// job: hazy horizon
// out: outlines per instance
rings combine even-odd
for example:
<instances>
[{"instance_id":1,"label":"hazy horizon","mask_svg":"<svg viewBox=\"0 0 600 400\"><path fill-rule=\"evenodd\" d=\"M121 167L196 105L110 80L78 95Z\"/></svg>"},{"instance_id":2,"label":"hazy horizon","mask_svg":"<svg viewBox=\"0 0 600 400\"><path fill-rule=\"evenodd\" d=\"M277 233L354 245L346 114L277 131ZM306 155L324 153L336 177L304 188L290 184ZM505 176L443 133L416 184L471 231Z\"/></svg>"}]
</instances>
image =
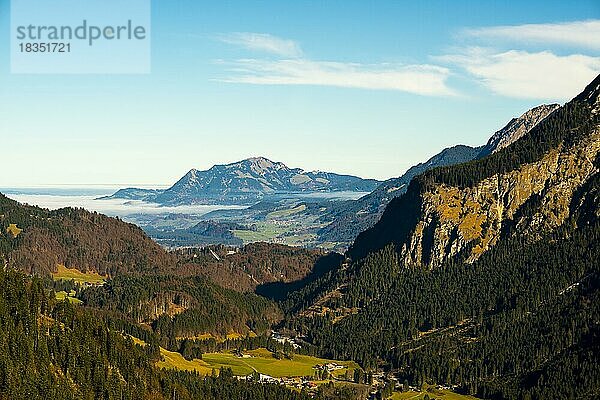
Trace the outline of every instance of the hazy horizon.
<instances>
[{"instance_id":1,"label":"hazy horizon","mask_svg":"<svg viewBox=\"0 0 600 400\"><path fill-rule=\"evenodd\" d=\"M191 168L203 169L260 155L307 171L320 170L382 180L398 176L416 164L455 144L482 146L494 132L529 109L542 103L565 102L577 95L600 70L600 3L590 0L577 2L533 1L526 4L457 2L343 2L282 4L273 0L259 3L236 2L207 4L186 0L176 3L151 1L151 72L146 74L10 74L10 2L0 2L0 84L0 133L7 150L3 160L11 172L0 177L0 187L77 184L82 185L113 184L121 186L171 185Z\"/></svg>"}]
</instances>

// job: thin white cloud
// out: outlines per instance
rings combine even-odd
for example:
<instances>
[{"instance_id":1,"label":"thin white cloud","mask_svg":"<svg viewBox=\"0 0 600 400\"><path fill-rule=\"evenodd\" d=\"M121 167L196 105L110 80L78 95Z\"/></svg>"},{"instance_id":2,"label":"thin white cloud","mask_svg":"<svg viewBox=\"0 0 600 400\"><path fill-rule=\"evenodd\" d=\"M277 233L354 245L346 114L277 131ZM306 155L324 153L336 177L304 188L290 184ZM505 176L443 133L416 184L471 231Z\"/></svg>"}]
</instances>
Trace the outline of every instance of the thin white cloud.
<instances>
[{"instance_id":1,"label":"thin white cloud","mask_svg":"<svg viewBox=\"0 0 600 400\"><path fill-rule=\"evenodd\" d=\"M600 49L600 20L588 20L584 21L578 21L557 23L529 24L509 26L497 26L465 29L462 34L469 37L495 41L504 40L526 44L563 45L596 50Z\"/></svg>"},{"instance_id":2,"label":"thin white cloud","mask_svg":"<svg viewBox=\"0 0 600 400\"><path fill-rule=\"evenodd\" d=\"M527 51L513 50L502 52L494 52L488 49L476 48L470 48L459 54L436 57L438 61L447 62L460 66L495 93L506 96L518 98L527 98L549 100L567 100L573 97L600 73L600 57L594 57L578 54L563 56L556 55L549 51L537 52L532 53Z\"/></svg>"},{"instance_id":3,"label":"thin white cloud","mask_svg":"<svg viewBox=\"0 0 600 400\"><path fill-rule=\"evenodd\" d=\"M382 90L392 90L431 96L450 96L457 94L449 88L446 81L450 73L447 68L429 65L364 64L305 60L307 59L276 60L240 59L228 64L233 75L221 80L226 82L267 85L313 85Z\"/></svg>"},{"instance_id":4,"label":"thin white cloud","mask_svg":"<svg viewBox=\"0 0 600 400\"><path fill-rule=\"evenodd\" d=\"M239 32L225 34L218 37L222 42L239 46L254 51L261 51L285 57L299 57L302 55L302 51L298 43L293 40L280 38L269 34L261 33Z\"/></svg>"}]
</instances>

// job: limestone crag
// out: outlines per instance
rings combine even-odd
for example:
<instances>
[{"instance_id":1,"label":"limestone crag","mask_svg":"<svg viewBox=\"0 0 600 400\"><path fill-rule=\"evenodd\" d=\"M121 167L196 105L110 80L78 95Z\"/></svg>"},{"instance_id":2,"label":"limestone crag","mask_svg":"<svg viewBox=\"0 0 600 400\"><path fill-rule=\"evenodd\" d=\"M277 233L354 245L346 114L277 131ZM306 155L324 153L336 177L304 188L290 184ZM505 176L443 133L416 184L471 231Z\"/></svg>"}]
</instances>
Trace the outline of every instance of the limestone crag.
<instances>
[{"instance_id":1,"label":"limestone crag","mask_svg":"<svg viewBox=\"0 0 600 400\"><path fill-rule=\"evenodd\" d=\"M594 134L573 146L554 150L545 155L540 161L522 166L518 169L505 174L497 174L482 181L473 187L461 188L440 184L422 194L421 217L408 241L402 246L401 255L407 265L419 265L426 264L431 267L439 266L448 259L466 251L468 261L473 261L496 243L507 227L513 227L510 234L524 234L536 239L544 232L560 226L570 214L573 196L578 188L599 171L593 162L600 153L600 128ZM537 206L533 215L522 215L520 209L533 202Z\"/></svg>"}]
</instances>

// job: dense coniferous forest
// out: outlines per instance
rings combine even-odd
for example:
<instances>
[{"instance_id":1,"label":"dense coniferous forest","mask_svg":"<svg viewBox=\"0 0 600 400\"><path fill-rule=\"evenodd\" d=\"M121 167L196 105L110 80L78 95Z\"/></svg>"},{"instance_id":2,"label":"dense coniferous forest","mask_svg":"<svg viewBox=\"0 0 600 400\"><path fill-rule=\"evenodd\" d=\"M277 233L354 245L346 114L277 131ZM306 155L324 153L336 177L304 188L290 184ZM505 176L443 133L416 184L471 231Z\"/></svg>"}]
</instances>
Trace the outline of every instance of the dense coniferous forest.
<instances>
[{"instance_id":1,"label":"dense coniferous forest","mask_svg":"<svg viewBox=\"0 0 600 400\"><path fill-rule=\"evenodd\" d=\"M96 271L110 279L104 287L91 287L86 290L72 282L47 280L46 284L57 290L76 290L78 296L88 305L114 311L126 315L137 323L149 323L161 333L162 344L169 348L176 348L176 338L208 333L223 337L232 332L243 334L253 331L258 334L263 333L282 317L276 304L251 293L242 294L228 289L232 288L242 292L249 292L260 283L296 281L309 275L324 251L260 243L248 245L239 250L217 245L210 248L167 252L146 236L138 227L100 214L69 208L52 211L20 204L0 194L0 252L3 264L49 279L59 263L83 271ZM8 228L12 225L19 228L15 236Z\"/></svg>"},{"instance_id":2,"label":"dense coniferous forest","mask_svg":"<svg viewBox=\"0 0 600 400\"><path fill-rule=\"evenodd\" d=\"M378 359L386 360L388 368L400 370L411 383L420 384L428 380L461 386L464 390L487 397L497 392L508 398L530 396L544 399L543 393L563 393L557 398L569 398L574 393L593 395L600 387L599 349L600 335L597 322L600 318L600 266L596 260L600 260L600 227L597 223L564 241L556 236L531 244L514 240L497 247L473 265L454 263L433 271L418 269L401 269L395 253L388 248L364 261L356 271L347 271L349 284L344 297L331 299L326 306L336 309L341 306L358 307L361 311L332 324L333 316L293 319L289 326L308 333L310 341L321 349L322 355L359 360L364 366L375 368ZM550 378L575 369L579 370L577 386L570 380Z\"/></svg>"},{"instance_id":3,"label":"dense coniferous forest","mask_svg":"<svg viewBox=\"0 0 600 400\"><path fill-rule=\"evenodd\" d=\"M80 297L86 305L120 312L139 323L148 323L160 334L162 347L177 350L177 337L192 337L210 332L218 337L226 337L229 332L244 334L251 332L262 334L281 318L279 309L275 304L264 298L251 293L241 293L220 287L201 277L186 277L150 276L148 277L116 277L100 287L92 287L83 291Z\"/></svg>"},{"instance_id":4,"label":"dense coniferous forest","mask_svg":"<svg viewBox=\"0 0 600 400\"><path fill-rule=\"evenodd\" d=\"M121 399L339 399L356 398L357 392L352 388L324 386L310 396L275 384L246 383L233 378L229 370L221 370L217 377L206 377L193 373L159 369L153 364L160 359L159 346L180 352L189 359L202 357L202 353L236 349L254 349L264 347L276 354L292 354L293 348L269 339L267 330L283 316L275 302L247 291L261 282L282 282L297 280L313 273L313 265L325 252L263 244L250 245L232 254L230 248L216 246L209 249L168 253L151 240L137 227L109 217L79 209L64 209L52 211L20 204L0 194L0 251L4 265L0 287L2 292L0 338L5 345L0 370L0 398ZM103 286L85 285L72 281L51 279L58 263L84 271L98 272L108 278ZM235 286L238 292L215 284L206 277L223 280L229 272L233 278L257 274L252 283ZM55 300L55 291L74 291L85 307ZM239 339L217 340L233 332L238 334L259 333L257 337L247 336ZM212 339L194 340L193 335L214 334ZM146 346L135 345L129 335L144 341ZM38 277L29 278L12 269L18 269ZM214 253L224 257L218 261Z\"/></svg>"}]
</instances>

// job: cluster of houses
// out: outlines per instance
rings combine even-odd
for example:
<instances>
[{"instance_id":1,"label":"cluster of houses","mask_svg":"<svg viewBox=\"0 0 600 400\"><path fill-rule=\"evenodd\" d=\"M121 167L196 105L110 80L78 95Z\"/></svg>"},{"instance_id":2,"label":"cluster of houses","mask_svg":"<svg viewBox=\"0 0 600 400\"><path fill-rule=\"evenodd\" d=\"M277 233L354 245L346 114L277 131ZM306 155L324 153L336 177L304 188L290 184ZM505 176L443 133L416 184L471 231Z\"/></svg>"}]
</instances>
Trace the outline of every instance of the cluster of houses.
<instances>
[{"instance_id":1,"label":"cluster of houses","mask_svg":"<svg viewBox=\"0 0 600 400\"><path fill-rule=\"evenodd\" d=\"M92 287L100 287L105 285L105 281L103 280L99 281L85 281L79 284L84 289Z\"/></svg>"},{"instance_id":2,"label":"cluster of houses","mask_svg":"<svg viewBox=\"0 0 600 400\"><path fill-rule=\"evenodd\" d=\"M346 368L342 365L341 365L334 363L327 363L325 364L319 364L313 367L314 369L321 370L325 370L331 373L331 372L343 369Z\"/></svg>"},{"instance_id":3,"label":"cluster of houses","mask_svg":"<svg viewBox=\"0 0 600 400\"><path fill-rule=\"evenodd\" d=\"M236 350L233 351L233 354L238 358L252 358L253 356L249 354L244 353L241 351L236 349Z\"/></svg>"},{"instance_id":4,"label":"cluster of houses","mask_svg":"<svg viewBox=\"0 0 600 400\"><path fill-rule=\"evenodd\" d=\"M272 332L271 335L271 339L279 343L283 344L288 343L295 349L297 349L301 347L300 345L295 339L277 332Z\"/></svg>"},{"instance_id":5,"label":"cluster of houses","mask_svg":"<svg viewBox=\"0 0 600 400\"><path fill-rule=\"evenodd\" d=\"M237 378L241 380L252 381L269 384L270 383L280 384L284 385L298 389L305 389L309 390L311 389L315 389L319 386L307 377L297 377L291 378L287 377L277 378L267 375L263 374L250 374L252 375L242 376Z\"/></svg>"},{"instance_id":6,"label":"cluster of houses","mask_svg":"<svg viewBox=\"0 0 600 400\"><path fill-rule=\"evenodd\" d=\"M300 390L304 389L314 396L318 387L314 377L282 377L278 378L255 371L254 373L246 376L238 376L237 379L252 382L257 382L267 384L277 384ZM394 390L401 391L422 392L422 388L411 385L401 383L397 377L389 373L379 372L372 374L372 379L369 383L369 394L368 398L374 400L380 398L382 389L391 383ZM313 365L313 369L317 371L326 371L331 374L335 371L343 370L346 366L333 362ZM281 343L294 343L294 339L273 331L272 338ZM434 388L442 390L454 390L456 387L439 385ZM240 352L237 357L252 357Z\"/></svg>"}]
</instances>

